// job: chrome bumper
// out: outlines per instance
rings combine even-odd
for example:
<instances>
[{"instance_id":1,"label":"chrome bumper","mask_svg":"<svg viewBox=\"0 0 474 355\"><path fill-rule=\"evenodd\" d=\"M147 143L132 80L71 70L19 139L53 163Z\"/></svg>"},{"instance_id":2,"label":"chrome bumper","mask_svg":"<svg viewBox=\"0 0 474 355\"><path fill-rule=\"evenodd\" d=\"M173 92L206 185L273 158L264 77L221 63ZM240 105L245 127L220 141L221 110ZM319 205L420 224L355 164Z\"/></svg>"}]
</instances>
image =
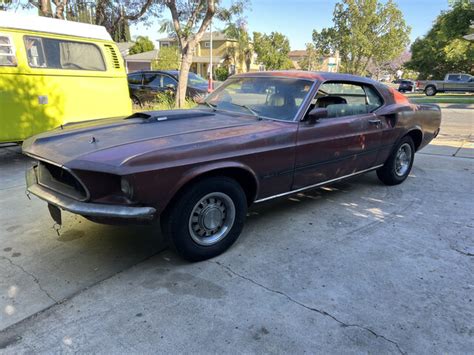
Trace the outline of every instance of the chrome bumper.
<instances>
[{"instance_id":1,"label":"chrome bumper","mask_svg":"<svg viewBox=\"0 0 474 355\"><path fill-rule=\"evenodd\" d=\"M117 205L98 204L96 203L81 202L60 194L39 185L36 175L35 166L27 170L26 175L27 191L50 204L63 210L84 216L104 217L130 219L143 219L148 220L153 218L156 212L155 208L149 207L133 207Z\"/></svg>"}]
</instances>

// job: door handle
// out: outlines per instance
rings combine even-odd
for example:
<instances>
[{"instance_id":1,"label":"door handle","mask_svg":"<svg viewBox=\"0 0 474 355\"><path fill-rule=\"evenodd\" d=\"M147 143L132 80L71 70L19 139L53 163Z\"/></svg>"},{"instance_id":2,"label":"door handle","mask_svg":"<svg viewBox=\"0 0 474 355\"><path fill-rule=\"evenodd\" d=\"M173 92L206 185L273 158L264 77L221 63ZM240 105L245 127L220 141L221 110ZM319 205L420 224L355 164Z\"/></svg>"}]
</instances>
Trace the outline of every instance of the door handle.
<instances>
[{"instance_id":1,"label":"door handle","mask_svg":"<svg viewBox=\"0 0 474 355\"><path fill-rule=\"evenodd\" d=\"M381 124L381 120L379 119L370 119L369 122L371 124L373 124L377 126Z\"/></svg>"}]
</instances>

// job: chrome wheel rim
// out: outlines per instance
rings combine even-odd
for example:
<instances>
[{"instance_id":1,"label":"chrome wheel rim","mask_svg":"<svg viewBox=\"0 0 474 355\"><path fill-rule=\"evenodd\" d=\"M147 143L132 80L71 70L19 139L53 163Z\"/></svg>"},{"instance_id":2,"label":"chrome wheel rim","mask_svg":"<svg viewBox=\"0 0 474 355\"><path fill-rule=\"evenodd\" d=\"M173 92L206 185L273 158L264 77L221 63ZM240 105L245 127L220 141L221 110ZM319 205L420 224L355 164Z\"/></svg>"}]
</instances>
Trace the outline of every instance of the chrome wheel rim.
<instances>
[{"instance_id":1,"label":"chrome wheel rim","mask_svg":"<svg viewBox=\"0 0 474 355\"><path fill-rule=\"evenodd\" d=\"M401 177L406 175L410 167L412 156L412 149L410 145L407 143L403 143L405 144L402 144L397 152L395 162L395 172L397 176Z\"/></svg>"},{"instance_id":2,"label":"chrome wheel rim","mask_svg":"<svg viewBox=\"0 0 474 355\"><path fill-rule=\"evenodd\" d=\"M428 95L432 95L434 93L434 89L431 87L430 87L426 89L426 91Z\"/></svg>"},{"instance_id":3,"label":"chrome wheel rim","mask_svg":"<svg viewBox=\"0 0 474 355\"><path fill-rule=\"evenodd\" d=\"M189 218L189 232L193 241L202 246L210 246L215 244L225 238L230 231L234 223L236 212L234 203L228 195L220 192L214 192L206 195L197 202L193 208Z\"/></svg>"}]
</instances>

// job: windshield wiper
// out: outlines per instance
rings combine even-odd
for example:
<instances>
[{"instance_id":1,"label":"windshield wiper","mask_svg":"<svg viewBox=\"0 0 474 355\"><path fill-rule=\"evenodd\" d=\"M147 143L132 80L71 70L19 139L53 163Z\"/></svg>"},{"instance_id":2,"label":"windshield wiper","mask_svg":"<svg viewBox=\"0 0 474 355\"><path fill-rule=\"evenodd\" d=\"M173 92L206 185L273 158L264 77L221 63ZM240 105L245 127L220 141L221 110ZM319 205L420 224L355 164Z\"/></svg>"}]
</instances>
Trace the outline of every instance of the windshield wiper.
<instances>
[{"instance_id":1,"label":"windshield wiper","mask_svg":"<svg viewBox=\"0 0 474 355\"><path fill-rule=\"evenodd\" d=\"M240 105L242 104L230 103L233 105L247 109L251 114L259 119L261 119L260 115L253 109L250 107L244 104Z\"/></svg>"},{"instance_id":2,"label":"windshield wiper","mask_svg":"<svg viewBox=\"0 0 474 355\"><path fill-rule=\"evenodd\" d=\"M207 105L209 107L214 111L216 111L216 105L214 104L212 104L206 101L203 101L203 103Z\"/></svg>"}]
</instances>

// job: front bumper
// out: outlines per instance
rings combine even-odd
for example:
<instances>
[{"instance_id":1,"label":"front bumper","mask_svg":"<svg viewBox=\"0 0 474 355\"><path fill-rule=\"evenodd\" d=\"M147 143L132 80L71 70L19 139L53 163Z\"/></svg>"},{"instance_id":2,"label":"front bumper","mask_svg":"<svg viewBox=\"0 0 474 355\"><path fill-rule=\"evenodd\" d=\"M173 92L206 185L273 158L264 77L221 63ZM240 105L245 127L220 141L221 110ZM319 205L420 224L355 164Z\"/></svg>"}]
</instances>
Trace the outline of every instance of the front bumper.
<instances>
[{"instance_id":1,"label":"front bumper","mask_svg":"<svg viewBox=\"0 0 474 355\"><path fill-rule=\"evenodd\" d=\"M26 171L27 191L50 204L59 208L79 215L86 216L129 219L148 220L153 219L156 212L156 209L152 207L136 207L116 205L101 204L78 201L48 189L38 184L38 180L36 175L35 166Z\"/></svg>"}]
</instances>

